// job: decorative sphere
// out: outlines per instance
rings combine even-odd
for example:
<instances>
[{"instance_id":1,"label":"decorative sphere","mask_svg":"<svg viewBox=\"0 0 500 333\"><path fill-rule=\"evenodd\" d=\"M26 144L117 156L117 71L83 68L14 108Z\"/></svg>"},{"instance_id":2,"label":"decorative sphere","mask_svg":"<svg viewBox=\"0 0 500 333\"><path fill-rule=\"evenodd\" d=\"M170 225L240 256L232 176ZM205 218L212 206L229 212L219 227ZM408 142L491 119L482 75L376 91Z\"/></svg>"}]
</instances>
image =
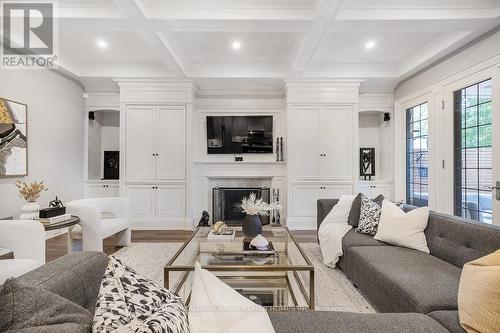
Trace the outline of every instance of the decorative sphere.
<instances>
[{"instance_id":1,"label":"decorative sphere","mask_svg":"<svg viewBox=\"0 0 500 333\"><path fill-rule=\"evenodd\" d=\"M226 232L228 228L226 224L224 222L220 221L217 221L213 226L214 233L218 234L222 234Z\"/></svg>"}]
</instances>

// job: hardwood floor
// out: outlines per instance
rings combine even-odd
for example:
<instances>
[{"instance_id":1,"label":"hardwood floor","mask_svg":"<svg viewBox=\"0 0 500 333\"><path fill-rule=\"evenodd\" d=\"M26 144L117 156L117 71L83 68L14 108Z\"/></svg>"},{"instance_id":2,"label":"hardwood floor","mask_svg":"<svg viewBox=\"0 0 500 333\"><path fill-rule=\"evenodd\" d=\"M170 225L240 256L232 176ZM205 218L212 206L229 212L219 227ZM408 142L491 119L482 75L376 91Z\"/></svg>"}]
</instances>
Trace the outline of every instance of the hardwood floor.
<instances>
[{"instance_id":1,"label":"hardwood floor","mask_svg":"<svg viewBox=\"0 0 500 333\"><path fill-rule=\"evenodd\" d=\"M132 242L141 243L160 243L164 242L171 243L182 243L186 241L192 233L192 231L180 230L136 230L132 232ZM63 234L46 241L46 263L67 254L67 234ZM316 242L317 240L316 231L292 231L292 233L298 242ZM115 245L114 235L104 240L103 247L104 252L109 255L112 254L121 248L121 247Z\"/></svg>"}]
</instances>

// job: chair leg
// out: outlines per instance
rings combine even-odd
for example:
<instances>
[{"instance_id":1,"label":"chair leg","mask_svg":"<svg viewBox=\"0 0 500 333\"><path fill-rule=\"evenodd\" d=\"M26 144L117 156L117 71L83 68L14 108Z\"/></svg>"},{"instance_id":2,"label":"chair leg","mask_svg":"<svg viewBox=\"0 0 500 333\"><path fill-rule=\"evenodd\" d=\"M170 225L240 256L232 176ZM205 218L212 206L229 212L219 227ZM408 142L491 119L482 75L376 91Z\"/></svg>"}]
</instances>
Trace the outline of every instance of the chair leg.
<instances>
[{"instance_id":1,"label":"chair leg","mask_svg":"<svg viewBox=\"0 0 500 333\"><path fill-rule=\"evenodd\" d=\"M68 247L71 247L71 252L69 248L68 251L68 253L80 251L84 251L83 250L82 240L78 239L77 240L73 239L72 238L70 246Z\"/></svg>"},{"instance_id":2,"label":"chair leg","mask_svg":"<svg viewBox=\"0 0 500 333\"><path fill-rule=\"evenodd\" d=\"M129 228L126 229L116 234L117 244L119 246L129 246L131 242L131 229Z\"/></svg>"}]
</instances>

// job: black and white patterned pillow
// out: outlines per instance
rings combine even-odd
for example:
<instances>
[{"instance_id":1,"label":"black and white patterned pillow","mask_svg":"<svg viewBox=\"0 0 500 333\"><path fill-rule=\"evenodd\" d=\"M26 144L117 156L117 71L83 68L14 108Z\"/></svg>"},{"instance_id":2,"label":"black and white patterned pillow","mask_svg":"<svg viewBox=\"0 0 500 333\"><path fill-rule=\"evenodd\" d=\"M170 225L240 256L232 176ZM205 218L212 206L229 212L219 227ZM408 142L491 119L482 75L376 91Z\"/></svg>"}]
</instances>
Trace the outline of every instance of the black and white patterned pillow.
<instances>
[{"instance_id":1,"label":"black and white patterned pillow","mask_svg":"<svg viewBox=\"0 0 500 333\"><path fill-rule=\"evenodd\" d=\"M369 235L373 236L376 234L379 222L380 222L381 210L382 209L381 205L362 194L361 197L361 202L360 217L358 226L355 230L360 233Z\"/></svg>"},{"instance_id":2,"label":"black and white patterned pillow","mask_svg":"<svg viewBox=\"0 0 500 333\"><path fill-rule=\"evenodd\" d=\"M173 333L189 332L187 311L180 297L168 290L159 286L154 282L139 275L132 269L123 264L117 259L111 256L101 284L94 317L93 332L108 332L117 330L121 332L148 333L166 332Z\"/></svg>"}]
</instances>

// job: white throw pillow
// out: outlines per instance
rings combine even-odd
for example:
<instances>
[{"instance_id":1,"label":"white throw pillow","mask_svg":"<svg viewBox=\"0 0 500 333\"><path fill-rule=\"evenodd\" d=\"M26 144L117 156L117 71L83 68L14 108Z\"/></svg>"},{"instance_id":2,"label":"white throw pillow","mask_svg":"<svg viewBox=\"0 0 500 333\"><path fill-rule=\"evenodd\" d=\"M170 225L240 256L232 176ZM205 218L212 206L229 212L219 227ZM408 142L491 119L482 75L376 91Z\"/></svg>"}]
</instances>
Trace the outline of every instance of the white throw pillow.
<instances>
[{"instance_id":1,"label":"white throw pillow","mask_svg":"<svg viewBox=\"0 0 500 333\"><path fill-rule=\"evenodd\" d=\"M275 331L265 309L241 295L232 288L224 283L211 273L196 263L192 285L191 298L189 306L189 324L191 333L209 332L218 333L274 333Z\"/></svg>"},{"instance_id":2,"label":"white throw pillow","mask_svg":"<svg viewBox=\"0 0 500 333\"><path fill-rule=\"evenodd\" d=\"M395 204L385 199L382 204L382 210L377 232L374 239L392 244L401 246L425 252L430 253L424 232L428 222L429 211L429 207L423 207L417 208L406 213Z\"/></svg>"}]
</instances>

